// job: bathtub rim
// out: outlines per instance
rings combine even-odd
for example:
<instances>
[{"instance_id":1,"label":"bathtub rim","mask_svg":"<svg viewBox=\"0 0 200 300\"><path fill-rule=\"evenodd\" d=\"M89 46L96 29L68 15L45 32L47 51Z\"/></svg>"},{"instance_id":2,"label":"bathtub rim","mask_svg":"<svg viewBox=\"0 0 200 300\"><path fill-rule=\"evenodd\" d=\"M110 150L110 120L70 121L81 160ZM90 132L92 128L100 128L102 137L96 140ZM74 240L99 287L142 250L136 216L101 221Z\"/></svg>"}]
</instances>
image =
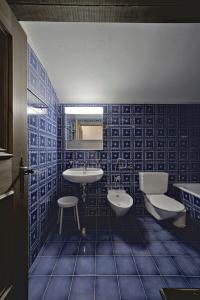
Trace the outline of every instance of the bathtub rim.
<instances>
[{"instance_id":1,"label":"bathtub rim","mask_svg":"<svg viewBox=\"0 0 200 300\"><path fill-rule=\"evenodd\" d=\"M183 191L193 195L194 196L198 198L200 198L200 183L175 183L174 182L173 186ZM194 192L187 187L185 187L186 184L189 185L199 185L199 194L195 192Z\"/></svg>"}]
</instances>

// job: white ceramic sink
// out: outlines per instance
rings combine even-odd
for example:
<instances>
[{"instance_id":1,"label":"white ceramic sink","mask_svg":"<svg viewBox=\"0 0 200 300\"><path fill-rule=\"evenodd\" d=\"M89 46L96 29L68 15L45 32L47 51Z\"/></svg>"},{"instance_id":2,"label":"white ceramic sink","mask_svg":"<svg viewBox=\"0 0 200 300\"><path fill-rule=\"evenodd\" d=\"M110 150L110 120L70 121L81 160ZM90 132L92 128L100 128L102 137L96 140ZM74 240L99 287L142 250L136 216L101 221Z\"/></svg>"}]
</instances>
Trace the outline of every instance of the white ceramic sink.
<instances>
[{"instance_id":1,"label":"white ceramic sink","mask_svg":"<svg viewBox=\"0 0 200 300\"><path fill-rule=\"evenodd\" d=\"M71 182L78 183L83 183L81 184L92 183L98 181L102 178L103 174L103 170L100 168L87 168L86 170L83 168L71 168L66 170L62 173L62 174L65 179Z\"/></svg>"}]
</instances>

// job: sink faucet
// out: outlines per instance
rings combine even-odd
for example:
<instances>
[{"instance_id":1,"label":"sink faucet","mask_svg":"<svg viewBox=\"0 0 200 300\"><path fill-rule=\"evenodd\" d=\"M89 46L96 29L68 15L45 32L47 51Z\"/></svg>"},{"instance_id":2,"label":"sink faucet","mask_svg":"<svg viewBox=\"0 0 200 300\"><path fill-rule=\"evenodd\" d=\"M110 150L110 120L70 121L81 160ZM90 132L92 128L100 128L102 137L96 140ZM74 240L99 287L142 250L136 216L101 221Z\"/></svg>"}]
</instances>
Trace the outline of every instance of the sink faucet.
<instances>
[{"instance_id":1,"label":"sink faucet","mask_svg":"<svg viewBox=\"0 0 200 300\"><path fill-rule=\"evenodd\" d=\"M125 168L126 168L125 163L126 163L126 159L120 158L117 159L116 167L116 171L118 166L119 170ZM123 167L122 165L123 162Z\"/></svg>"}]
</instances>

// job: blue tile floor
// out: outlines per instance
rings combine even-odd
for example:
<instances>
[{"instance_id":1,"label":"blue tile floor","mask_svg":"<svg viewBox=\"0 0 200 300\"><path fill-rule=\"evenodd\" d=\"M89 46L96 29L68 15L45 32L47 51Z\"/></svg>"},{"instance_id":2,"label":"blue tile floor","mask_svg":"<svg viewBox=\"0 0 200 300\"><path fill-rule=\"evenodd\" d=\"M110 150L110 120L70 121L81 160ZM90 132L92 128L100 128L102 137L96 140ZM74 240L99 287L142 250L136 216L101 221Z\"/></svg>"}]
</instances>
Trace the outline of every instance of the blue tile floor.
<instances>
[{"instance_id":1,"label":"blue tile floor","mask_svg":"<svg viewBox=\"0 0 200 300\"><path fill-rule=\"evenodd\" d=\"M126 300L161 299L159 289L163 287L190 288L200 287L200 238L199 229L191 225L184 229L177 229L167 222L159 223L149 216L139 218L131 216L123 219L94 217L89 217L81 220L82 224L86 224L87 232L85 238L78 232L72 219L68 217L64 220L62 236L58 236L58 227L53 228L30 270L29 283L29 300L62 300L66 299L77 300L87 300L122 299Z\"/></svg>"}]
</instances>

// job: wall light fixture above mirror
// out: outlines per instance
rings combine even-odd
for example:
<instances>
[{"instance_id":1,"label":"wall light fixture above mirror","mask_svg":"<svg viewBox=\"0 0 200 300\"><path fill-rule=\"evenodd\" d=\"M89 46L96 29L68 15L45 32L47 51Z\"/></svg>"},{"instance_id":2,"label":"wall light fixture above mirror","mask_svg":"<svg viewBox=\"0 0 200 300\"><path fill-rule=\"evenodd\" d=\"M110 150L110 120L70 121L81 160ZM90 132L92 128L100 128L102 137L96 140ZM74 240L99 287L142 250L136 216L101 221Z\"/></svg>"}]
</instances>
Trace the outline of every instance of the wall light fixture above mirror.
<instances>
[{"instance_id":1,"label":"wall light fixture above mirror","mask_svg":"<svg viewBox=\"0 0 200 300\"><path fill-rule=\"evenodd\" d=\"M65 116L66 142L66 149L77 150L81 149L82 150L103 150L103 107L75 106L77 107L68 106L70 107L65 107L65 112L66 118Z\"/></svg>"}]
</instances>

